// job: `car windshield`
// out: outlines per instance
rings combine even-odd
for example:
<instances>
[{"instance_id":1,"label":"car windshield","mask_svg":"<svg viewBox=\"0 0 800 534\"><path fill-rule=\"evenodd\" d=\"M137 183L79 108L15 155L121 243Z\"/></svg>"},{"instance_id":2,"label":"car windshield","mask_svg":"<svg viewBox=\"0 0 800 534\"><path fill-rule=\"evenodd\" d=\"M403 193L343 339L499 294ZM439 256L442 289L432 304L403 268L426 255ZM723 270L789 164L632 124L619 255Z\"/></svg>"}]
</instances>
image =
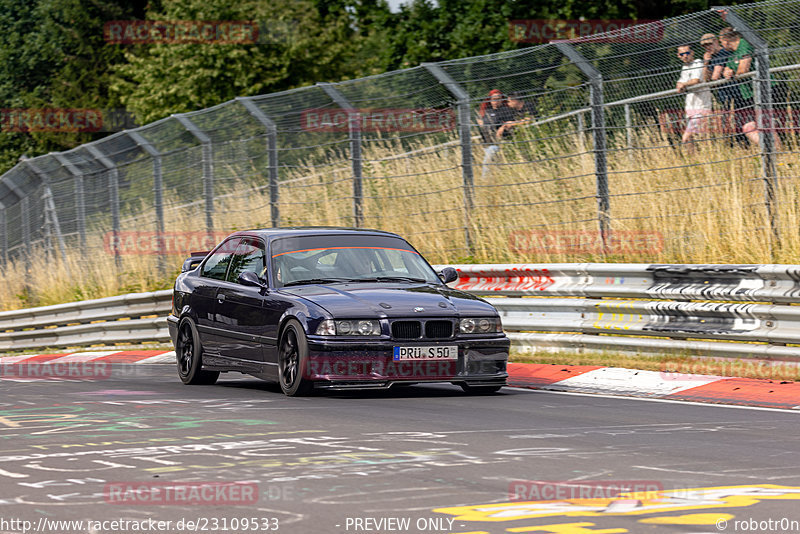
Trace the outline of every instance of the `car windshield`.
<instances>
[{"instance_id":1,"label":"car windshield","mask_svg":"<svg viewBox=\"0 0 800 534\"><path fill-rule=\"evenodd\" d=\"M344 235L305 236L276 240L272 246L272 274L276 287L306 284L387 282L410 283L440 283L439 278L426 262L408 243L398 238L378 236Z\"/></svg>"}]
</instances>

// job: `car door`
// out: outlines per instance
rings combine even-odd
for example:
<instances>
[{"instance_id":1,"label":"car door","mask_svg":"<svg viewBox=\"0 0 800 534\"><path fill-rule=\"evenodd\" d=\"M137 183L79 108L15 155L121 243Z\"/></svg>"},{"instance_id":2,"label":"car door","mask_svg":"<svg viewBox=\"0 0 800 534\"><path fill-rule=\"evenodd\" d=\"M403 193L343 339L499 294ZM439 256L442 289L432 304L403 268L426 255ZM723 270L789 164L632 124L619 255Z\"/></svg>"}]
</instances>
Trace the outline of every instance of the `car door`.
<instances>
[{"instance_id":1,"label":"car door","mask_svg":"<svg viewBox=\"0 0 800 534\"><path fill-rule=\"evenodd\" d=\"M219 334L218 327L215 317L217 300L217 292L226 279L228 268L234 253L241 241L241 237L234 237L225 241L213 251L203 264L195 287L192 292L190 299L190 304L196 315L199 335L204 352L212 356L220 355L220 345L222 338Z\"/></svg>"},{"instance_id":2,"label":"car door","mask_svg":"<svg viewBox=\"0 0 800 534\"><path fill-rule=\"evenodd\" d=\"M242 285L238 281L239 275L246 271L254 272L259 278L266 281L266 258L265 245L260 239L253 237L246 237L240 243L231 260L226 279L217 292L217 298L215 319L224 338L220 347L221 355L236 360L264 362L264 352L261 346L265 343L273 343L279 315L275 314L273 309L265 304L266 288Z\"/></svg>"}]
</instances>

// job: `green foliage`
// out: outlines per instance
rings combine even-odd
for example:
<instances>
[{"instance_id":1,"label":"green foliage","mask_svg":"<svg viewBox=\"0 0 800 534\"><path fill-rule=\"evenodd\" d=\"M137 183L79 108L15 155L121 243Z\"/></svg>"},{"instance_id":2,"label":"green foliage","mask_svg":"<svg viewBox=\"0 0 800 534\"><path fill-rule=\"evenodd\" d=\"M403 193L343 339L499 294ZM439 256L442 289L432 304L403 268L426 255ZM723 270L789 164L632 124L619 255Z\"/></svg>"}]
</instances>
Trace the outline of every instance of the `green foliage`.
<instances>
[{"instance_id":1,"label":"green foliage","mask_svg":"<svg viewBox=\"0 0 800 534\"><path fill-rule=\"evenodd\" d=\"M327 80L356 77L370 71L377 59L360 54L360 43L369 37L355 27L352 14L344 9L330 9L323 15L310 0L248 1L232 5L226 0L168 0L163 3L163 12L148 12L148 18L156 20L259 20L262 25L260 42L253 44L184 44L134 45L125 55L128 62L116 67L112 89L128 109L134 111L139 121L148 122L173 113L189 111L214 105L238 96L270 93Z\"/></svg>"},{"instance_id":2,"label":"green foliage","mask_svg":"<svg viewBox=\"0 0 800 534\"><path fill-rule=\"evenodd\" d=\"M262 94L310 85L320 81L339 81L414 66L424 62L483 55L530 45L510 40L508 21L522 19L615 19L636 18L655 19L708 9L712 3L705 0L680 0L668 3L651 0L436 0L409 0L394 14L383 0L151 0L0 0L0 96L3 108L128 108L143 123L170 115L215 105L238 96ZM134 19L165 20L251 20L261 24L261 40L256 44L187 44L131 45L106 44L102 28L107 21ZM67 149L108 134L104 133L24 132L2 131L0 135L0 173L14 165L22 153L33 156L51 151ZM547 83L573 85L575 77L564 71Z\"/></svg>"}]
</instances>

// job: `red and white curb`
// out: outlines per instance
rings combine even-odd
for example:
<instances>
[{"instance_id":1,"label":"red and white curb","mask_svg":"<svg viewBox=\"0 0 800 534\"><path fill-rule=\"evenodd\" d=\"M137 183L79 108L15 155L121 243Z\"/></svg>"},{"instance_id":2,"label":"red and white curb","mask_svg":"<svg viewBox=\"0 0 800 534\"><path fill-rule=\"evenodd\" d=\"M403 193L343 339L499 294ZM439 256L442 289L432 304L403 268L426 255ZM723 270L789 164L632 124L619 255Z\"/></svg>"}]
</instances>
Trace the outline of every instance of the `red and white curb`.
<instances>
[{"instance_id":1,"label":"red and white curb","mask_svg":"<svg viewBox=\"0 0 800 534\"><path fill-rule=\"evenodd\" d=\"M509 386L558 391L639 397L779 408L800 409L800 382L727 377L592 366L573 366L541 364L508 363Z\"/></svg>"},{"instance_id":2,"label":"red and white curb","mask_svg":"<svg viewBox=\"0 0 800 534\"><path fill-rule=\"evenodd\" d=\"M800 382L726 377L694 374L687 374L592 366L572 366L544 364L508 363L509 386L536 389L571 392L694 401L700 402L795 409L800 410ZM44 365L97 363L120 364L175 364L175 351L151 350L132 350L128 351L97 351L0 357L0 371L5 366L39 364Z\"/></svg>"},{"instance_id":3,"label":"red and white curb","mask_svg":"<svg viewBox=\"0 0 800 534\"><path fill-rule=\"evenodd\" d=\"M74 363L100 362L118 364L171 363L175 363L175 352L159 350L131 350L129 351L87 351L71 353L59 353L0 357L0 365L15 364L30 364L34 363L49 364Z\"/></svg>"}]
</instances>

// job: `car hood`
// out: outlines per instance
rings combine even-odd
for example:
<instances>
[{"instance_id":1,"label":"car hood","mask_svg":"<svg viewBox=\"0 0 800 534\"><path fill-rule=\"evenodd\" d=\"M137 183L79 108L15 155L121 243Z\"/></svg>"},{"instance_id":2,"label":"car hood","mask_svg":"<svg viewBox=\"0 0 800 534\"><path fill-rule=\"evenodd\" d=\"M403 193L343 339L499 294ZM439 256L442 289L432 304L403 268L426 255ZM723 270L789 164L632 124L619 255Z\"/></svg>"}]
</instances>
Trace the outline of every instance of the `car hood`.
<instances>
[{"instance_id":1,"label":"car hood","mask_svg":"<svg viewBox=\"0 0 800 534\"><path fill-rule=\"evenodd\" d=\"M391 317L475 315L495 315L496 311L491 305L476 296L444 286L438 286L423 284L347 283L324 285L308 285L285 288L279 290L305 299L323 308L334 317L355 317L362 316Z\"/></svg>"}]
</instances>

